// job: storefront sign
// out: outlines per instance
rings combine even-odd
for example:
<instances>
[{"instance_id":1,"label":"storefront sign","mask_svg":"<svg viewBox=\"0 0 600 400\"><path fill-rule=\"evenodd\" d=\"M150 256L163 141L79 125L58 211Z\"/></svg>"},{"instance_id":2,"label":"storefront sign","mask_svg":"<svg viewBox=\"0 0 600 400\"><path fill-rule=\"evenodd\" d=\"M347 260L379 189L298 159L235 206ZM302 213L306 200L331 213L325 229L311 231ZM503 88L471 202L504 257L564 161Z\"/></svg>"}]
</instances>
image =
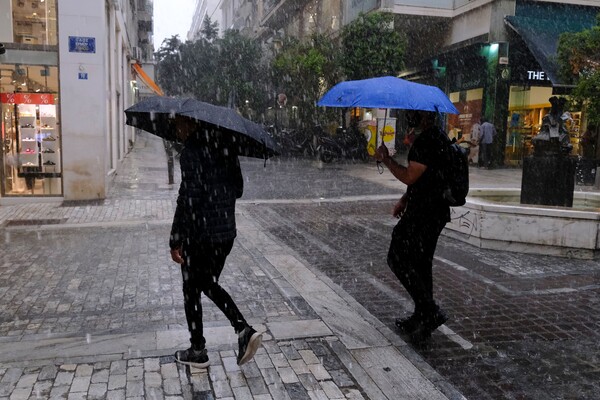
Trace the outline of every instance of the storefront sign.
<instances>
[{"instance_id":1,"label":"storefront sign","mask_svg":"<svg viewBox=\"0 0 600 400\"><path fill-rule=\"evenodd\" d=\"M69 52L82 53L96 53L96 47L95 38L89 37L85 37L69 36Z\"/></svg>"},{"instance_id":2,"label":"storefront sign","mask_svg":"<svg viewBox=\"0 0 600 400\"><path fill-rule=\"evenodd\" d=\"M51 94L27 93L0 93L0 102L6 104L36 104L41 105L50 104L54 104L54 96Z\"/></svg>"},{"instance_id":3,"label":"storefront sign","mask_svg":"<svg viewBox=\"0 0 600 400\"><path fill-rule=\"evenodd\" d=\"M545 81L550 80L546 73L544 71L540 71L528 70L527 72L528 76L528 80Z\"/></svg>"},{"instance_id":4,"label":"storefront sign","mask_svg":"<svg viewBox=\"0 0 600 400\"><path fill-rule=\"evenodd\" d=\"M84 72L79 72L78 74L78 78L81 80L88 80L88 73Z\"/></svg>"}]
</instances>

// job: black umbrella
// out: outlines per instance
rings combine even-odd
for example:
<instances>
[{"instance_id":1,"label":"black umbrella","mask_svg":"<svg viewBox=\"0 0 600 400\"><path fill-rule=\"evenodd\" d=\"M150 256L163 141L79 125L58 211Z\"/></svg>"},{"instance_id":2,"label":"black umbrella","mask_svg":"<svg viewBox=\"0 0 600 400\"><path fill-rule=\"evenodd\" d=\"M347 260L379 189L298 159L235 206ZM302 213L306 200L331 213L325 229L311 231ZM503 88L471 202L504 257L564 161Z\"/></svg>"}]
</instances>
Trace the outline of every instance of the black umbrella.
<instances>
[{"instance_id":1,"label":"black umbrella","mask_svg":"<svg viewBox=\"0 0 600 400\"><path fill-rule=\"evenodd\" d=\"M279 147L264 129L259 125L241 116L233 109L217 106L190 98L184 99L159 96L153 96L145 99L124 111L127 117L126 124L141 129L165 139L172 141L179 141L176 132L176 119L183 118L192 121L196 124L195 131L189 134L200 133L204 131L216 132L216 138L213 134L205 136L218 140L222 139L227 145L237 147L239 155L260 158L267 158L279 154Z\"/></svg>"}]
</instances>

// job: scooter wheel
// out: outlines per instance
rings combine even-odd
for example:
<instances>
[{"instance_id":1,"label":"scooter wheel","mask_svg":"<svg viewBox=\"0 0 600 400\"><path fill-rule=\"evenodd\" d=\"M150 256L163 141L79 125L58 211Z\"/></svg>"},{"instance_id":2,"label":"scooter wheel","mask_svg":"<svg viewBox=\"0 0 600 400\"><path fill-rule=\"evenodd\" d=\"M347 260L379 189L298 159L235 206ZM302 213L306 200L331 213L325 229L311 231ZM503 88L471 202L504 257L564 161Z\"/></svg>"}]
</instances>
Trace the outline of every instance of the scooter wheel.
<instances>
[{"instance_id":1,"label":"scooter wheel","mask_svg":"<svg viewBox=\"0 0 600 400\"><path fill-rule=\"evenodd\" d=\"M321 151L319 155L320 160L325 163L330 163L333 161L334 157L330 152L327 152Z\"/></svg>"}]
</instances>

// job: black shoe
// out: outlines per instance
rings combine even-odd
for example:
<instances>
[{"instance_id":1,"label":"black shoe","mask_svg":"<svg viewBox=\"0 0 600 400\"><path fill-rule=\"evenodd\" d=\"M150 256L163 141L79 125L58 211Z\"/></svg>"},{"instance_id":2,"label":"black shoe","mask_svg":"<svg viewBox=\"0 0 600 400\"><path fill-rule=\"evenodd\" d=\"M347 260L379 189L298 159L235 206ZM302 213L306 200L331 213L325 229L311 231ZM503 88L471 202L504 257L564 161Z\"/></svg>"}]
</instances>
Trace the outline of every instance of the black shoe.
<instances>
[{"instance_id":1,"label":"black shoe","mask_svg":"<svg viewBox=\"0 0 600 400\"><path fill-rule=\"evenodd\" d=\"M419 319L416 314L412 314L410 317L401 319L399 318L395 320L395 326L400 332L405 334L409 334L416 330L419 324Z\"/></svg>"},{"instance_id":2,"label":"black shoe","mask_svg":"<svg viewBox=\"0 0 600 400\"><path fill-rule=\"evenodd\" d=\"M435 313L427 317L423 320L419 322L417 327L410 335L411 337L411 341L417 342L425 340L431 337L431 333L446 322L448 320L448 316L441 310L437 310Z\"/></svg>"},{"instance_id":3,"label":"black shoe","mask_svg":"<svg viewBox=\"0 0 600 400\"><path fill-rule=\"evenodd\" d=\"M176 362L186 365L192 366L198 368L207 368L210 364L206 349L200 350L195 350L192 348L185 350L180 350L175 353L175 358Z\"/></svg>"},{"instance_id":4,"label":"black shoe","mask_svg":"<svg viewBox=\"0 0 600 400\"><path fill-rule=\"evenodd\" d=\"M253 329L252 327L248 326L241 333L240 331L238 341L239 347L239 351L237 357L237 364L241 366L250 360L255 354L262 342L262 335Z\"/></svg>"}]
</instances>

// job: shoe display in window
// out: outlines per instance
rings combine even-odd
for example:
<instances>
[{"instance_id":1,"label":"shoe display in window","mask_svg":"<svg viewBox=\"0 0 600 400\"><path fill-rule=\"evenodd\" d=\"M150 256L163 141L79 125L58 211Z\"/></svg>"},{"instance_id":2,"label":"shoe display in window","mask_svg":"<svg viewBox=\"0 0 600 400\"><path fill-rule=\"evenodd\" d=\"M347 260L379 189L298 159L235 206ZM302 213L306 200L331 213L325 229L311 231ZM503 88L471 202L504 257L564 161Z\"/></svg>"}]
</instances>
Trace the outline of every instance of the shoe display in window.
<instances>
[{"instance_id":1,"label":"shoe display in window","mask_svg":"<svg viewBox=\"0 0 600 400\"><path fill-rule=\"evenodd\" d=\"M37 166L37 164L35 164L32 162L29 162L22 164L24 167L30 167Z\"/></svg>"},{"instance_id":2,"label":"shoe display in window","mask_svg":"<svg viewBox=\"0 0 600 400\"><path fill-rule=\"evenodd\" d=\"M42 150L42 153L55 153L55 151L49 148L46 148Z\"/></svg>"},{"instance_id":3,"label":"shoe display in window","mask_svg":"<svg viewBox=\"0 0 600 400\"><path fill-rule=\"evenodd\" d=\"M22 125L21 128L34 128L34 125L30 124L24 124L26 125Z\"/></svg>"},{"instance_id":4,"label":"shoe display in window","mask_svg":"<svg viewBox=\"0 0 600 400\"><path fill-rule=\"evenodd\" d=\"M53 166L57 164L49 160L45 162L44 161L43 165L48 166Z\"/></svg>"},{"instance_id":5,"label":"shoe display in window","mask_svg":"<svg viewBox=\"0 0 600 400\"><path fill-rule=\"evenodd\" d=\"M50 135L50 136L47 137L42 139L44 141L54 141L57 139L55 138L54 137Z\"/></svg>"},{"instance_id":6,"label":"shoe display in window","mask_svg":"<svg viewBox=\"0 0 600 400\"><path fill-rule=\"evenodd\" d=\"M35 141L35 139L30 137L25 137L27 138L23 138L22 141L25 142L31 142Z\"/></svg>"},{"instance_id":7,"label":"shoe display in window","mask_svg":"<svg viewBox=\"0 0 600 400\"><path fill-rule=\"evenodd\" d=\"M21 153L24 154L36 154L36 151L32 149L28 148L26 149Z\"/></svg>"}]
</instances>

